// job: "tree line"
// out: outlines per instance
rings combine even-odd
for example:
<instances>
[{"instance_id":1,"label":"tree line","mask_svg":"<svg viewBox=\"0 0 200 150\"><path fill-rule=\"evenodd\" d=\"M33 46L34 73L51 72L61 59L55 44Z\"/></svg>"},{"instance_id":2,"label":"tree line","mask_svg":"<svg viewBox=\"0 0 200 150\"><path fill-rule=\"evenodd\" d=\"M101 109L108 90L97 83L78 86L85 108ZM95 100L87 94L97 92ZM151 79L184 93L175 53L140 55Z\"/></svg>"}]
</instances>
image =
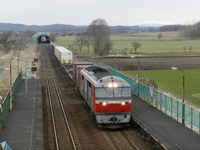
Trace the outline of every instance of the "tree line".
<instances>
[{"instance_id":1,"label":"tree line","mask_svg":"<svg viewBox=\"0 0 200 150\"><path fill-rule=\"evenodd\" d=\"M192 39L199 39L200 37L200 22L196 23L196 24L183 27L180 31L184 37Z\"/></svg>"},{"instance_id":2,"label":"tree line","mask_svg":"<svg viewBox=\"0 0 200 150\"><path fill-rule=\"evenodd\" d=\"M29 30L25 31L21 33L14 33L16 32L9 30L11 31L7 31L0 33L0 44L4 45L3 46L3 51L5 52L9 52L11 50L19 51L26 48L28 43L31 41L31 36L36 33L36 32Z\"/></svg>"},{"instance_id":3,"label":"tree line","mask_svg":"<svg viewBox=\"0 0 200 150\"><path fill-rule=\"evenodd\" d=\"M11 50L16 51L24 50L24 49L28 47L28 45L31 41L32 36L38 32L31 30L27 30L23 32L19 33L15 33L14 31L10 30L9 31L5 31L1 33L0 34L0 44L4 45L3 46L3 51L7 53L8 52ZM56 35L53 33L50 34L51 40L52 41L54 42L56 39Z\"/></svg>"}]
</instances>

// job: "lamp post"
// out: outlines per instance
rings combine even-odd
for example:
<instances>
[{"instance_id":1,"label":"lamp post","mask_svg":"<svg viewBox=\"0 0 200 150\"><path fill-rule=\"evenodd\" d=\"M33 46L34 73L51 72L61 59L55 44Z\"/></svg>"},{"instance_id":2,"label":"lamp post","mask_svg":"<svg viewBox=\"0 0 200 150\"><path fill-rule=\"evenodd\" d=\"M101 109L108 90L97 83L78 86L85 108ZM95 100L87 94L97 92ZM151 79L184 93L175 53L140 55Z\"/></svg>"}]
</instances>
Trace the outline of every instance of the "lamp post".
<instances>
[{"instance_id":1,"label":"lamp post","mask_svg":"<svg viewBox=\"0 0 200 150\"><path fill-rule=\"evenodd\" d=\"M185 125L185 79L184 70L180 69L183 73L182 78L182 104L183 102L182 107L182 124ZM171 67L172 70L176 70L179 68L173 67Z\"/></svg>"},{"instance_id":2,"label":"lamp post","mask_svg":"<svg viewBox=\"0 0 200 150\"><path fill-rule=\"evenodd\" d=\"M185 76L183 73L182 86L182 104L183 102L182 109L182 124L185 124Z\"/></svg>"},{"instance_id":3,"label":"lamp post","mask_svg":"<svg viewBox=\"0 0 200 150\"><path fill-rule=\"evenodd\" d=\"M137 82L138 93L137 94L139 98L139 82L140 72L140 68L139 57L137 55ZM135 59L136 57L135 56L131 56L132 59Z\"/></svg>"}]
</instances>

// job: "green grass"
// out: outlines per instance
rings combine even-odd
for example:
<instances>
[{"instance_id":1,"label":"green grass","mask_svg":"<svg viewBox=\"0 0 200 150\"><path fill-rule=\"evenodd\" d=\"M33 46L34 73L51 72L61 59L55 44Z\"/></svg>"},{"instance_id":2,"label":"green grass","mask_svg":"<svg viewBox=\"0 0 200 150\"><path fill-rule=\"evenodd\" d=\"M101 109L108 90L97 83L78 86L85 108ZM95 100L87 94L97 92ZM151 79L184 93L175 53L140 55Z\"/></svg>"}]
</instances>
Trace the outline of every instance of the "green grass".
<instances>
[{"instance_id":1,"label":"green grass","mask_svg":"<svg viewBox=\"0 0 200 150\"><path fill-rule=\"evenodd\" d=\"M113 49L116 49L118 53L119 52L126 49L127 49L128 54L132 49L133 51L132 42L135 41L141 43L142 47L137 50L138 53L158 53L181 52L181 53L185 52L189 52L188 46L189 47L191 44L192 48L192 52L200 52L200 40L184 40L179 38L178 33L179 32L165 32L161 34L163 34L163 38L160 40L158 40L157 35L159 33L155 32L149 33L139 33L135 34L135 36L126 35L120 36L111 36L111 40L113 44ZM183 49L184 45L187 49L184 51ZM136 36L136 35L140 35L141 36Z\"/></svg>"},{"instance_id":2,"label":"green grass","mask_svg":"<svg viewBox=\"0 0 200 150\"><path fill-rule=\"evenodd\" d=\"M182 97L182 93L183 77L184 74L185 78L185 96L187 103L188 103L199 108L200 108L200 69L196 69L194 70L165 70L145 71L140 71L140 78L146 78L149 82L152 78L155 81L159 88L164 89L164 90L169 92L180 98ZM137 75L137 71L123 71L127 74L131 75L135 77Z\"/></svg>"},{"instance_id":3,"label":"green grass","mask_svg":"<svg viewBox=\"0 0 200 150\"><path fill-rule=\"evenodd\" d=\"M65 37L57 37L56 42L58 44L63 46L67 48L69 48L69 46L75 42L75 37L73 36L67 36Z\"/></svg>"},{"instance_id":4,"label":"green grass","mask_svg":"<svg viewBox=\"0 0 200 150\"><path fill-rule=\"evenodd\" d=\"M140 42L142 46L142 47L137 50L138 53L148 56L182 56L199 55L200 53L200 40L187 40L180 38L179 33L180 32L162 32L163 38L159 41L157 35L158 37L159 32L141 32L139 33L133 34L129 34L113 35L110 37L113 47L112 49L118 53L122 53L126 48L126 53L135 52L133 51L132 42L135 41ZM75 42L75 36L68 36L66 37L58 37L56 43L65 47L68 48ZM189 46L192 46L192 53L189 52ZM183 50L184 45L187 48L184 52L184 48ZM83 48L83 52L85 52L87 48ZM75 45L74 48L78 50L78 49ZM92 45L91 48L92 50Z\"/></svg>"}]
</instances>

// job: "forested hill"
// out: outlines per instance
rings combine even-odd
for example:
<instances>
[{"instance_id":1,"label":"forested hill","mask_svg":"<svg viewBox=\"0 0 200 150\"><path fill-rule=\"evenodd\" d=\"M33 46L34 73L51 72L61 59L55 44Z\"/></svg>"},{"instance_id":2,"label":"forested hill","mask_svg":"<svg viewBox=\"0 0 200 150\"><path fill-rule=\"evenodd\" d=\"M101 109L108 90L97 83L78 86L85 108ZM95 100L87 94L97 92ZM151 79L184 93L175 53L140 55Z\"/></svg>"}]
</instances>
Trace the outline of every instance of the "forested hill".
<instances>
[{"instance_id":1,"label":"forested hill","mask_svg":"<svg viewBox=\"0 0 200 150\"><path fill-rule=\"evenodd\" d=\"M58 32L71 33L75 33L82 32L86 31L86 30L88 26L84 26L66 25L62 24L44 25L30 25L18 24L4 23L0 23L0 32L2 32L10 30L17 32L22 32L28 30L33 30L39 32ZM178 31L181 27L181 25L169 25L165 26L151 25L144 25L142 26L110 26L110 32L113 33L134 33L143 31L147 31L149 32L154 31L158 32L162 31Z\"/></svg>"},{"instance_id":2,"label":"forested hill","mask_svg":"<svg viewBox=\"0 0 200 150\"><path fill-rule=\"evenodd\" d=\"M33 30L39 32L55 32L63 30L64 31L70 31L74 32L75 31L79 32L83 31L87 29L87 26L82 26L66 25L61 24L45 25L30 25L18 24L4 23L0 23L0 32L9 31L7 30L12 30L17 32L21 32L27 30Z\"/></svg>"}]
</instances>

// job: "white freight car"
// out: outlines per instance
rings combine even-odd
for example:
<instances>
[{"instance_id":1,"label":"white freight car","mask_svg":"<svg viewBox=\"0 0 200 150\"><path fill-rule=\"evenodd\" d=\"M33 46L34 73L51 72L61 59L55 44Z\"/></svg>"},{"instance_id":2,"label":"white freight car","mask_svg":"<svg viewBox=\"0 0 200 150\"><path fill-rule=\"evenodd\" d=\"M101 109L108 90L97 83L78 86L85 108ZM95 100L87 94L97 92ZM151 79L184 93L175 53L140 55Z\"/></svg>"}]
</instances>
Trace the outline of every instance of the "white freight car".
<instances>
[{"instance_id":1,"label":"white freight car","mask_svg":"<svg viewBox=\"0 0 200 150\"><path fill-rule=\"evenodd\" d=\"M61 46L55 46L54 50L54 54L57 58L61 64L71 64L73 60L73 53L69 50Z\"/></svg>"}]
</instances>

